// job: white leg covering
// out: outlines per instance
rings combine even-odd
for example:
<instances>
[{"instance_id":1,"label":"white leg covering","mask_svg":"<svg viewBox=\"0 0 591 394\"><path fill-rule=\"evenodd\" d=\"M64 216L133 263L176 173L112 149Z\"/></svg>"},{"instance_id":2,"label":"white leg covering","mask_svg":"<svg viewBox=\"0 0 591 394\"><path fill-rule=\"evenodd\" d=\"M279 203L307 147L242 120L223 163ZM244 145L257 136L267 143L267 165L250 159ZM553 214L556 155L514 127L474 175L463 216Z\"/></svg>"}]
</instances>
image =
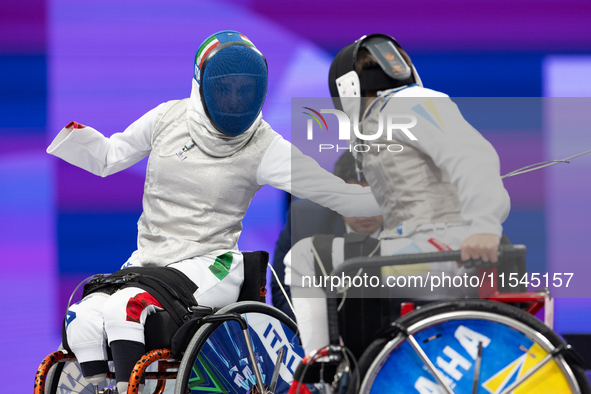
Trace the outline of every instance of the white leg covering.
<instances>
[{"instance_id":1,"label":"white leg covering","mask_svg":"<svg viewBox=\"0 0 591 394\"><path fill-rule=\"evenodd\" d=\"M118 382L116 385L118 393L120 394L124 394L127 393L128 386L128 382Z\"/></svg>"},{"instance_id":2,"label":"white leg covering","mask_svg":"<svg viewBox=\"0 0 591 394\"><path fill-rule=\"evenodd\" d=\"M88 296L81 301L71 306L68 311L66 319L66 332L68 343L70 347L76 356L79 362L107 360L106 338L103 326L103 307L109 296L103 293L95 293Z\"/></svg>"},{"instance_id":3,"label":"white leg covering","mask_svg":"<svg viewBox=\"0 0 591 394\"><path fill-rule=\"evenodd\" d=\"M292 301L296 314L296 318L304 350L306 355L319 348L326 347L329 343L329 339L326 298L322 296L324 292L320 289L306 289L306 294L308 298L303 298L297 297L298 288L292 288ZM309 298L311 291L317 291L320 293L318 298ZM296 295L294 296L294 289Z\"/></svg>"},{"instance_id":4,"label":"white leg covering","mask_svg":"<svg viewBox=\"0 0 591 394\"><path fill-rule=\"evenodd\" d=\"M89 383L94 384L92 385L97 385L102 382L106 379L107 375L106 373L102 374L95 375L88 377L84 377L85 380Z\"/></svg>"},{"instance_id":5,"label":"white leg covering","mask_svg":"<svg viewBox=\"0 0 591 394\"><path fill-rule=\"evenodd\" d=\"M126 340L144 343L144 326L147 316L153 312L164 309L155 298L140 288L129 287L112 294L104 305L103 311L105 328L109 344L113 341L120 340Z\"/></svg>"},{"instance_id":6,"label":"white leg covering","mask_svg":"<svg viewBox=\"0 0 591 394\"><path fill-rule=\"evenodd\" d=\"M223 275L215 276L210 268L216 264L216 255L213 251L211 255L207 255L193 258L169 265L169 267L177 269L182 272L199 287L194 295L199 305L203 305L220 308L235 302L238 298L241 286L244 280L244 273L243 256L239 253L232 253L232 261L228 271Z\"/></svg>"},{"instance_id":7,"label":"white leg covering","mask_svg":"<svg viewBox=\"0 0 591 394\"><path fill-rule=\"evenodd\" d=\"M124 394L127 393L128 386L128 382L118 382L116 385L118 393L120 394ZM138 394L142 394L145 386L144 384L140 384L138 388Z\"/></svg>"}]
</instances>

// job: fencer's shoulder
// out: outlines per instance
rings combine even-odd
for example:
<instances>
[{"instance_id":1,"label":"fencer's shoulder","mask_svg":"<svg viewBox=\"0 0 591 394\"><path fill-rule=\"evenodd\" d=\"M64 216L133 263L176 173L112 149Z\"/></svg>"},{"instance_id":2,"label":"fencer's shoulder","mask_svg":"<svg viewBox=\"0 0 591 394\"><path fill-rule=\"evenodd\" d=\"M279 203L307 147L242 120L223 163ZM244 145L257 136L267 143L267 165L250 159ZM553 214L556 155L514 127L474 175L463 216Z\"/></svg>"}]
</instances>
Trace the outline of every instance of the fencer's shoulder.
<instances>
[{"instance_id":1,"label":"fencer's shoulder","mask_svg":"<svg viewBox=\"0 0 591 394\"><path fill-rule=\"evenodd\" d=\"M273 135L280 135L263 119L261 119L256 132L259 133L259 132L272 134Z\"/></svg>"},{"instance_id":2,"label":"fencer's shoulder","mask_svg":"<svg viewBox=\"0 0 591 394\"><path fill-rule=\"evenodd\" d=\"M155 116L158 121L162 119L164 115L169 114L176 112L180 114L185 112L189 103L188 99L178 99L174 100L170 100L162 103L157 106L147 113Z\"/></svg>"},{"instance_id":3,"label":"fencer's shoulder","mask_svg":"<svg viewBox=\"0 0 591 394\"><path fill-rule=\"evenodd\" d=\"M421 105L428 101L433 105L441 106L448 107L453 103L447 94L423 87L421 86L415 85L402 88L398 90L393 89L393 90L381 92L376 101L371 105L381 109L378 111L373 111L374 115L386 110L399 110L402 108L412 109L419 105Z\"/></svg>"},{"instance_id":4,"label":"fencer's shoulder","mask_svg":"<svg viewBox=\"0 0 591 394\"><path fill-rule=\"evenodd\" d=\"M257 142L262 143L269 145L277 140L282 139L282 136L273 129L265 120L261 119L261 120L254 134Z\"/></svg>"},{"instance_id":5,"label":"fencer's shoulder","mask_svg":"<svg viewBox=\"0 0 591 394\"><path fill-rule=\"evenodd\" d=\"M186 109L190 102L190 98L186 98L184 99L176 99L167 101L159 105L157 108L159 108L161 112L166 112L171 109L177 107L181 107L185 109Z\"/></svg>"},{"instance_id":6,"label":"fencer's shoulder","mask_svg":"<svg viewBox=\"0 0 591 394\"><path fill-rule=\"evenodd\" d=\"M431 89L426 88L421 86L413 86L403 89L395 93L395 97L399 97L430 98L442 97L449 98L448 94Z\"/></svg>"},{"instance_id":7,"label":"fencer's shoulder","mask_svg":"<svg viewBox=\"0 0 591 394\"><path fill-rule=\"evenodd\" d=\"M187 110L189 103L188 99L183 99L181 100L172 100L162 103L149 112L154 120L154 130L152 136L153 141L160 133L164 128L173 123L184 116Z\"/></svg>"}]
</instances>

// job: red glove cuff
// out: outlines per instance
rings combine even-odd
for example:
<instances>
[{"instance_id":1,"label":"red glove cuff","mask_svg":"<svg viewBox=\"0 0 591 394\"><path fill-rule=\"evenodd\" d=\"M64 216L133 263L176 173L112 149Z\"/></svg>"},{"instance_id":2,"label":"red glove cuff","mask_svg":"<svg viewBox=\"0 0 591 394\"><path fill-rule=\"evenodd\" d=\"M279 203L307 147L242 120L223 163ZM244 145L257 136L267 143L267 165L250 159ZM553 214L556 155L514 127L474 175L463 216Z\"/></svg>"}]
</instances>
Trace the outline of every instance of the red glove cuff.
<instances>
[{"instance_id":1,"label":"red glove cuff","mask_svg":"<svg viewBox=\"0 0 591 394\"><path fill-rule=\"evenodd\" d=\"M85 127L85 126L74 121L73 121L69 123L65 126L65 128L70 129L81 129Z\"/></svg>"}]
</instances>

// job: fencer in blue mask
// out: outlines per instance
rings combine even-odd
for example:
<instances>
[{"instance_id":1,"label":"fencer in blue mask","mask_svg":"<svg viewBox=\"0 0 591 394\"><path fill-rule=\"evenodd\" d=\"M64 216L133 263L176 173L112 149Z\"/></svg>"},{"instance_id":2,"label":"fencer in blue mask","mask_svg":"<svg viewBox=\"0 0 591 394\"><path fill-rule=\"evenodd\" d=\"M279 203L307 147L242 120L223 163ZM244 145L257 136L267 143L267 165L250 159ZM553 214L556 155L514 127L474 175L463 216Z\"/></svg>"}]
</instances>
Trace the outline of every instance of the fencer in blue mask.
<instances>
[{"instance_id":1,"label":"fencer in blue mask","mask_svg":"<svg viewBox=\"0 0 591 394\"><path fill-rule=\"evenodd\" d=\"M149 268L172 288L184 293L202 306L222 307L236 301L244 278L243 259L237 245L242 228L242 220L255 193L266 184L326 206L346 216L375 216L381 212L369 189L347 184L324 170L285 140L262 119L262 108L266 98L268 77L266 59L250 40L236 31L220 31L205 40L196 53L190 98L165 102L148 112L124 130L107 137L91 127L72 122L62 129L48 148L48 152L92 173L103 177L125 169L148 156L142 214L138 222L138 248L124 264L124 271ZM147 315L164 308L163 302L148 289L127 284L123 289L103 289L91 294L69 309L65 324L66 339L81 365L83 374L91 384L99 384L107 372L107 345L112 349L119 393L127 392L127 383L133 366L144 352L144 326ZM84 265L84 254L79 261ZM298 188L291 186L297 180Z\"/></svg>"}]
</instances>

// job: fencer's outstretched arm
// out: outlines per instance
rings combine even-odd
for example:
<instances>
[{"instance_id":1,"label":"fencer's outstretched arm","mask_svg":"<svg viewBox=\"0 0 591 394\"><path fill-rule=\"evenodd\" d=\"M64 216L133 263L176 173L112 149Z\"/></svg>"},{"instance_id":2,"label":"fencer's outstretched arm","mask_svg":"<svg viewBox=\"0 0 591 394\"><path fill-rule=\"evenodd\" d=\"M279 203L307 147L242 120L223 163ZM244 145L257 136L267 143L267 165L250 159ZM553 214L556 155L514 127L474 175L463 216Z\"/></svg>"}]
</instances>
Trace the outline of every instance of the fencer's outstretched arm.
<instances>
[{"instance_id":1,"label":"fencer's outstretched arm","mask_svg":"<svg viewBox=\"0 0 591 394\"><path fill-rule=\"evenodd\" d=\"M257 173L257 181L259 185L267 184L292 194L299 198L307 199L329 208L345 216L372 216L381 215L381 210L371 192L370 188L349 184L320 167L316 161L305 155L296 147L278 135L271 143L262 160Z\"/></svg>"},{"instance_id":2,"label":"fencer's outstretched arm","mask_svg":"<svg viewBox=\"0 0 591 394\"><path fill-rule=\"evenodd\" d=\"M163 104L148 112L128 127L123 132L115 133L110 137L106 137L98 131L91 127L78 125L73 122L61 130L47 149L48 153L59 157L71 164L103 177L125 169L136 163L148 155L151 150L151 140L153 131Z\"/></svg>"}]
</instances>

